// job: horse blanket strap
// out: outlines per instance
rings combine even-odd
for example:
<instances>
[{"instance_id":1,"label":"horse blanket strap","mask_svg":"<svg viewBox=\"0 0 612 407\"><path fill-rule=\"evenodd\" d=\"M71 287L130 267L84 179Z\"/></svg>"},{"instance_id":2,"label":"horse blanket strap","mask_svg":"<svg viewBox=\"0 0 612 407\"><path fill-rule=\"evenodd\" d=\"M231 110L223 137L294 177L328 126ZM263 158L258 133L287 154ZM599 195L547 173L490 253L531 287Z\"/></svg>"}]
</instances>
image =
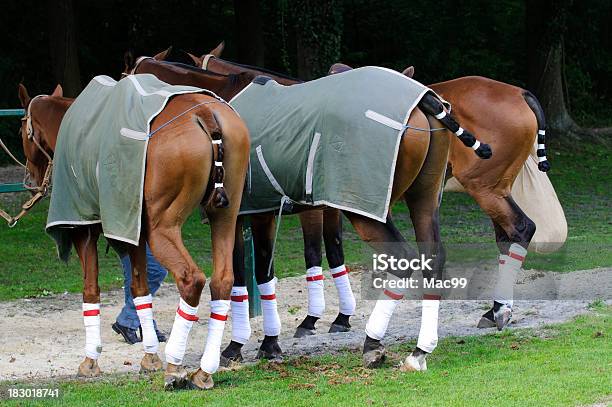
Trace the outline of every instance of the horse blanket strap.
<instances>
[{"instance_id":1,"label":"horse blanket strap","mask_svg":"<svg viewBox=\"0 0 612 407\"><path fill-rule=\"evenodd\" d=\"M325 205L360 214L384 222L387 216L400 140L412 111L429 89L423 85L395 71L378 67L364 67L301 84L283 86L272 80L255 80L230 101L247 125L251 136L251 189L244 192L240 214L263 212L279 209L283 195L298 205Z\"/></svg>"},{"instance_id":2,"label":"horse blanket strap","mask_svg":"<svg viewBox=\"0 0 612 407\"><path fill-rule=\"evenodd\" d=\"M189 93L203 93L216 97L212 92L189 86L171 86L149 74L129 75L118 82L107 76L98 76L93 79L69 108L61 123L54 156L53 186L46 230L56 241L60 258L67 260L70 250L70 244L66 233L68 229L78 225L101 224L104 235L108 238L137 245L141 231L142 207L147 146L151 133L151 124L172 96Z\"/></svg>"}]
</instances>

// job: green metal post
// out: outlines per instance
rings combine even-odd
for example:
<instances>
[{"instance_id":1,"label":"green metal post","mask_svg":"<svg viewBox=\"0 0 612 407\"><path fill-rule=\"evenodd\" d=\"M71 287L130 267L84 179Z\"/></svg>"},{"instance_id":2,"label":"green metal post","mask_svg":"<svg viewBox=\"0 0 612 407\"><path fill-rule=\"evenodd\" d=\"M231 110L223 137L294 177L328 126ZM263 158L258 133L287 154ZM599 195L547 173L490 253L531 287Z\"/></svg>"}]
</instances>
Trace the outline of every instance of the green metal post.
<instances>
[{"instance_id":1,"label":"green metal post","mask_svg":"<svg viewBox=\"0 0 612 407\"><path fill-rule=\"evenodd\" d=\"M0 184L0 193L5 193L20 192L27 191L23 183L8 183L6 184ZM24 109L0 109L0 117L23 116L25 113Z\"/></svg>"},{"instance_id":2,"label":"green metal post","mask_svg":"<svg viewBox=\"0 0 612 407\"><path fill-rule=\"evenodd\" d=\"M262 314L261 305L261 301L255 276L255 266L254 249L250 218L251 217L245 216L243 223L243 233L244 241L246 282L249 298L249 314L251 318Z\"/></svg>"}]
</instances>

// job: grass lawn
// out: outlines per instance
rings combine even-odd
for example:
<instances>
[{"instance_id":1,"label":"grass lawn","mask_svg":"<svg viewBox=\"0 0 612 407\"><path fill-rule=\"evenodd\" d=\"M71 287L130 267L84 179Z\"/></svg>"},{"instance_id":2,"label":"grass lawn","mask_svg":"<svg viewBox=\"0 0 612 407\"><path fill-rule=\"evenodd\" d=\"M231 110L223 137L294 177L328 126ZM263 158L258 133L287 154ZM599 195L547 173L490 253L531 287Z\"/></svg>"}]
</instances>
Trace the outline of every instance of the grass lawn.
<instances>
[{"instance_id":1,"label":"grass lawn","mask_svg":"<svg viewBox=\"0 0 612 407\"><path fill-rule=\"evenodd\" d=\"M549 174L565 211L569 227L569 237L565 248L554 255L529 255L525 267L561 271L568 271L612 265L611 207L612 203L612 160L609 149L584 145L566 147L550 143L549 156L553 168ZM80 292L82 287L81 272L75 255L67 265L57 261L53 241L43 232L48 204L46 200L12 229L0 224L0 301L26 297L43 296L66 292ZM467 194L447 193L444 198L441 217L443 239L446 244L461 243L487 243L487 249L478 253L492 260L497 254L491 222ZM277 246L275 267L280 277L303 274L304 270L302 233L296 216L284 216ZM185 243L198 264L210 274L210 253L209 226L200 224L198 214L194 213L183 228ZM122 273L116 256L112 250L104 255L106 243L102 240L100 244L100 282L102 290L121 287L123 282ZM348 265L360 259L360 250L364 245L355 234L349 223L345 221L345 252ZM399 203L394 209L395 220L409 241L414 239L406 207Z\"/></svg>"},{"instance_id":2,"label":"grass lawn","mask_svg":"<svg viewBox=\"0 0 612 407\"><path fill-rule=\"evenodd\" d=\"M553 325L537 330L509 330L484 336L444 339L428 359L430 370L423 373L403 373L393 367L415 344L411 343L392 347L389 361L379 370L362 369L359 352L346 352L342 355L311 358L293 358L280 365L262 363L236 371L216 374L216 388L207 392L185 391L169 393L163 391L161 373L147 378L131 375L109 376L90 382L69 381L41 383L0 383L0 393L3 387L61 387L61 405L193 405L283 405L300 406L361 405L501 406L506 405L569 406L584 405L610 399L612 392L612 308L599 305L594 306L594 312L561 325ZM19 405L36 404L20 400Z\"/></svg>"}]
</instances>

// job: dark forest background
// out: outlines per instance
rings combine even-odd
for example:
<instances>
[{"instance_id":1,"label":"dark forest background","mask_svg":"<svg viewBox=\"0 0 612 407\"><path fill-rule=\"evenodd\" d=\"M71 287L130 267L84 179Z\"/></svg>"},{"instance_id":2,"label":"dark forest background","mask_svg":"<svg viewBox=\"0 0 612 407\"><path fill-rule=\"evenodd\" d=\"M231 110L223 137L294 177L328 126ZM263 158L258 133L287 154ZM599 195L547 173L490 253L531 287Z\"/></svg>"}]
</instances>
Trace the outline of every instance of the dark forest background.
<instances>
[{"instance_id":1,"label":"dark forest background","mask_svg":"<svg viewBox=\"0 0 612 407\"><path fill-rule=\"evenodd\" d=\"M108 0L104 1L54 0L2 1L0 24L2 28L2 51L0 55L0 108L18 108L16 85L23 80L31 94L51 92L56 83L61 83L67 95L74 96L98 73L118 77L123 68L123 54L129 49L136 55L152 55L172 45L199 55L206 53L224 39L226 46L223 58L261 66L308 80L326 73L330 64L339 61L352 65L381 65L400 70L410 65L416 66L415 79L427 84L467 75L481 75L530 89L537 95L545 108L553 135L598 140L607 139L612 121L612 0L442 0L436 1L366 0L233 0L209 1L187 0ZM1 136L15 140L15 123L0 123Z\"/></svg>"}]
</instances>

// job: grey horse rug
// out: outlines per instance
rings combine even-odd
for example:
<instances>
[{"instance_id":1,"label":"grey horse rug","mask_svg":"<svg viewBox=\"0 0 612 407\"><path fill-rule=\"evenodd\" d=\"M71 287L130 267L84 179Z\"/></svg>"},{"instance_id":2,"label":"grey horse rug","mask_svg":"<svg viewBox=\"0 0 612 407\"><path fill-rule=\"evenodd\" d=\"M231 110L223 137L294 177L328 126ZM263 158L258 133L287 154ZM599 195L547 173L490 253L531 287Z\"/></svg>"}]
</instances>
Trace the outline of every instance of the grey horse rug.
<instances>
[{"instance_id":1,"label":"grey horse rug","mask_svg":"<svg viewBox=\"0 0 612 407\"><path fill-rule=\"evenodd\" d=\"M247 125L251 138L250 170L240 210L241 214L263 212L278 209L284 196L299 205L325 205L360 214L386 223L400 140L411 112L426 93L433 91L421 84L395 71L378 67L364 67L300 84L285 86L260 76L230 101Z\"/></svg>"},{"instance_id":2,"label":"grey horse rug","mask_svg":"<svg viewBox=\"0 0 612 407\"><path fill-rule=\"evenodd\" d=\"M104 235L108 238L137 245L140 237L146 156L152 121L163 109L173 95L204 92L215 97L212 92L189 86L171 86L150 74L128 75L118 82L107 76L97 76L88 85L69 108L61 123L54 155L54 164L51 199L46 230L56 241L60 258L66 260L69 256L71 245L67 232L76 226L101 223Z\"/></svg>"}]
</instances>

